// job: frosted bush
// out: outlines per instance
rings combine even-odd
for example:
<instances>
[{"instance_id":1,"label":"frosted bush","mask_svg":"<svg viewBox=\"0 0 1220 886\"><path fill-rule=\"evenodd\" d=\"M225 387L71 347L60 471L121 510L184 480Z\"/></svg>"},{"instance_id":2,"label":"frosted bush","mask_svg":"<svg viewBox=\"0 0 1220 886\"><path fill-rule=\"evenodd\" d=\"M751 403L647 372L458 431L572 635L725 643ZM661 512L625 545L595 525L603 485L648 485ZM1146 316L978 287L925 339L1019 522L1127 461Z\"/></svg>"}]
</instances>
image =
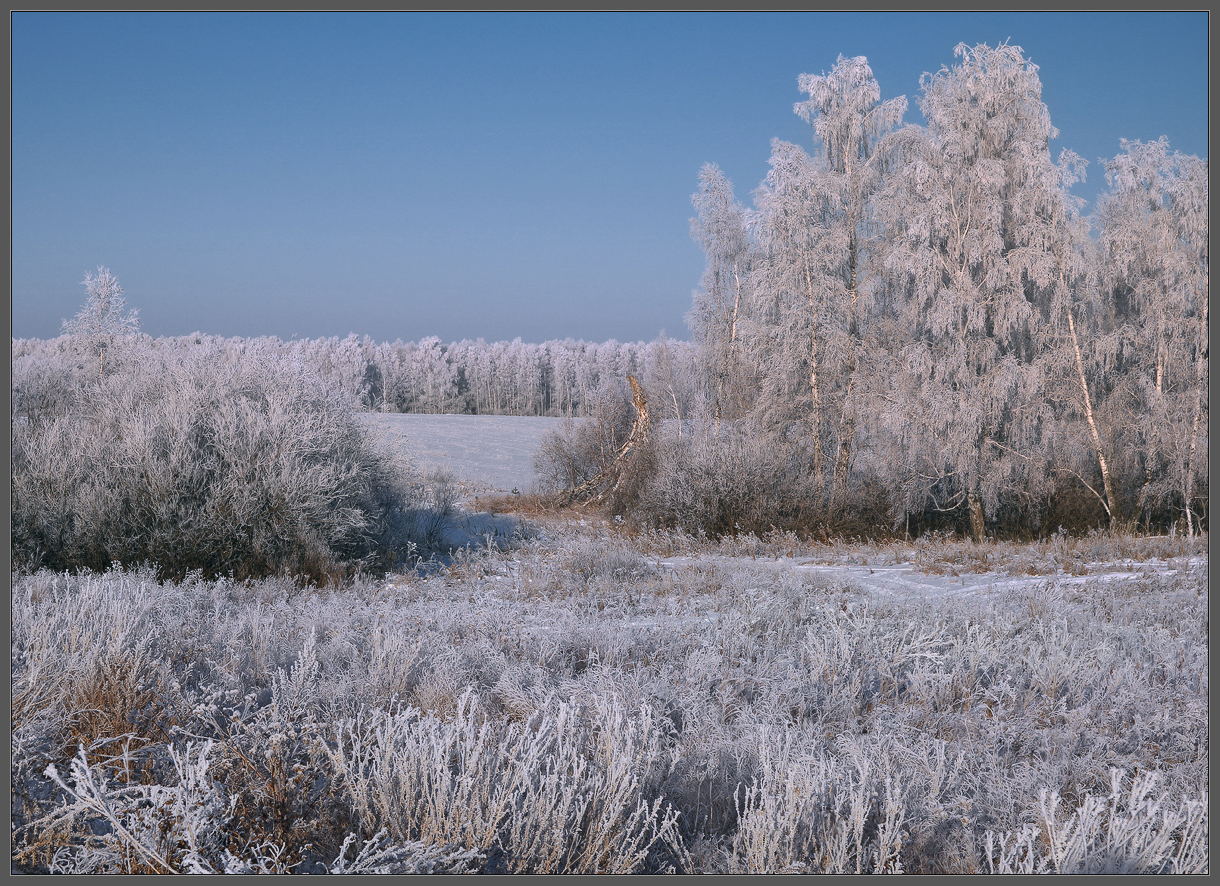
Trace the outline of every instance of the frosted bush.
<instances>
[{"instance_id":1,"label":"frosted bush","mask_svg":"<svg viewBox=\"0 0 1220 886\"><path fill-rule=\"evenodd\" d=\"M200 348L179 352L145 351L103 377L82 380L74 397L42 398L13 429L12 549L15 562L58 569L106 569L112 561L156 564L162 576L181 577L195 568L210 576L260 577L283 570L321 582L409 555L408 538L394 539L387 515L402 504L402 491L352 415L353 403L299 365L253 347L245 351Z\"/></svg>"},{"instance_id":2,"label":"frosted bush","mask_svg":"<svg viewBox=\"0 0 1220 886\"><path fill-rule=\"evenodd\" d=\"M644 526L675 527L691 534L702 533L715 537L741 532L808 525L808 520L816 515L809 511L812 490L805 466L806 454L797 446L776 436L759 433L752 428L725 425L713 432L709 427L681 437L672 436L658 440L652 473L628 507L630 514Z\"/></svg>"}]
</instances>

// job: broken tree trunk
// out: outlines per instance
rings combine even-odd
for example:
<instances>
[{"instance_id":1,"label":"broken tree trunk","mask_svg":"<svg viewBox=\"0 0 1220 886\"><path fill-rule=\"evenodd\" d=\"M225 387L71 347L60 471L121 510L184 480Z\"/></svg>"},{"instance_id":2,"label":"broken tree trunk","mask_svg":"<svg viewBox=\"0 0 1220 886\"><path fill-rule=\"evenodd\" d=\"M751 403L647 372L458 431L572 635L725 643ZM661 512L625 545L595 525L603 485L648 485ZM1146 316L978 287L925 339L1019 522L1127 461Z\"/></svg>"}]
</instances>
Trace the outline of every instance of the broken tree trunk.
<instances>
[{"instance_id":1,"label":"broken tree trunk","mask_svg":"<svg viewBox=\"0 0 1220 886\"><path fill-rule=\"evenodd\" d=\"M630 374L626 377L631 387L636 416L627 440L621 445L610 462L594 477L577 487L560 495L559 504L565 506L578 502L585 504L592 502L600 503L619 488L624 476L624 469L630 456L644 446L651 437L651 422L645 392L635 376Z\"/></svg>"},{"instance_id":2,"label":"broken tree trunk","mask_svg":"<svg viewBox=\"0 0 1220 886\"><path fill-rule=\"evenodd\" d=\"M985 517L981 496L976 492L969 492L968 501L972 541L976 543L982 543L986 537L985 528Z\"/></svg>"}]
</instances>

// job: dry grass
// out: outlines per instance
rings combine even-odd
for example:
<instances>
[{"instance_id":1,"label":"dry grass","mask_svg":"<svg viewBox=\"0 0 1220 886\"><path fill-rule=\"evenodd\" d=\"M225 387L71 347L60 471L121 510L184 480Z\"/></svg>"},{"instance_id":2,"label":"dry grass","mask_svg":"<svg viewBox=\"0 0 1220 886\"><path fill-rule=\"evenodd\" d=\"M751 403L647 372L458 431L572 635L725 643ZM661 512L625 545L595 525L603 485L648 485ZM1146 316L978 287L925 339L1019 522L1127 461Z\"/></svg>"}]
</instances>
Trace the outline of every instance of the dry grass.
<instances>
[{"instance_id":1,"label":"dry grass","mask_svg":"<svg viewBox=\"0 0 1220 886\"><path fill-rule=\"evenodd\" d=\"M158 583L151 571L15 575L12 600L14 863L29 871L661 871L730 872L856 870L962 873L1004 868L1186 870L1206 865L1208 644L1206 551L1195 541L1099 537L983 547L940 538L907 547L888 542L819 545L785 534L707 540L657 532L629 534L603 522L554 513L517 548L467 550L428 570L319 590L284 579ZM774 568L775 556L845 563L888 560L1048 575L1038 585L985 598L904 601ZM1092 574L1142 556L1176 562L1178 574L1068 584L1048 571L1077 561ZM1114 801L1114 771L1156 777L1137 801ZM659 568L658 557L691 554L688 565Z\"/></svg>"},{"instance_id":2,"label":"dry grass","mask_svg":"<svg viewBox=\"0 0 1220 886\"><path fill-rule=\"evenodd\" d=\"M1165 564L1182 567L1193 558L1207 557L1209 536L1142 536L1125 533L1094 532L1080 537L1058 534L1036 542L989 540L979 543L947 533L930 534L910 541L894 538L817 540L789 531L774 530L764 534L740 533L715 539L666 530L646 530L628 533L640 549L658 557L711 555L756 559L790 558L829 565L859 565L890 566L909 563L925 574L938 575L966 572L977 574L993 573L1012 576L1057 575L1086 575L1113 571L1125 564Z\"/></svg>"},{"instance_id":3,"label":"dry grass","mask_svg":"<svg viewBox=\"0 0 1220 886\"><path fill-rule=\"evenodd\" d=\"M590 509L579 505L565 506L558 505L556 496L545 493L531 492L533 493L500 493L476 496L472 502L472 507L478 510L499 514L511 514L527 518L550 518L562 515L591 514L595 513Z\"/></svg>"}]
</instances>

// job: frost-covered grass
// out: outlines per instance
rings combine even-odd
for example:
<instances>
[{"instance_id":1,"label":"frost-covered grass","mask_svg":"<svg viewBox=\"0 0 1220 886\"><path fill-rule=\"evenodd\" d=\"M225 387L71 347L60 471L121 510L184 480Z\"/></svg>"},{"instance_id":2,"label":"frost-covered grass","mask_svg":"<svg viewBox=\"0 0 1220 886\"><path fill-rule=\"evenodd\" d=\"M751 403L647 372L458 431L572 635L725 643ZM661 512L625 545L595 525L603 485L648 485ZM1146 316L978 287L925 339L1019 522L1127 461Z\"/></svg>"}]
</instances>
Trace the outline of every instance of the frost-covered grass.
<instances>
[{"instance_id":1,"label":"frost-covered grass","mask_svg":"<svg viewBox=\"0 0 1220 886\"><path fill-rule=\"evenodd\" d=\"M157 582L152 571L14 574L12 602L13 864L30 871L567 871L797 871L1203 870L1207 869L1207 554L1201 541L1096 538L1025 546L930 542L814 545L781 535L710 542L668 534L629 535L550 517L546 526L510 550L494 545L456 553L446 566L328 589L302 588L290 580ZM918 568L939 594L902 593L868 583L868 567ZM1002 574L1009 583L959 592L943 567Z\"/></svg>"}]
</instances>

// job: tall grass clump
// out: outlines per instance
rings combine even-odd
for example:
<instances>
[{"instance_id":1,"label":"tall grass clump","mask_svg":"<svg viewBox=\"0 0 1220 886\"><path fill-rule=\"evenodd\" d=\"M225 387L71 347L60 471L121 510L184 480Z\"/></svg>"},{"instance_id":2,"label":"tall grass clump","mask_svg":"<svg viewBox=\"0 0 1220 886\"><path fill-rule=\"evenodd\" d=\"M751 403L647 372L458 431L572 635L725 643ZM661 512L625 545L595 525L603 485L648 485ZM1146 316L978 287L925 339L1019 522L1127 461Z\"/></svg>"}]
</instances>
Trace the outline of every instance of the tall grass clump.
<instances>
[{"instance_id":1,"label":"tall grass clump","mask_svg":"<svg viewBox=\"0 0 1220 886\"><path fill-rule=\"evenodd\" d=\"M112 564L156 563L161 577L181 577L193 570L242 579L286 572L317 582L334 581L358 567L373 567L394 557L392 518L403 492L353 416L348 397L301 366L266 349L204 347L161 352L135 343L104 375L15 362L12 437L12 553L15 564L59 570L104 570Z\"/></svg>"},{"instance_id":2,"label":"tall grass clump","mask_svg":"<svg viewBox=\"0 0 1220 886\"><path fill-rule=\"evenodd\" d=\"M682 854L676 811L658 798L650 804L641 794L642 782L658 761L660 736L647 710L633 716L612 698L592 710L550 699L525 723L486 720L478 715L467 692L451 722L410 708L393 713L378 711L339 723L333 757L336 771L353 799L355 821L369 830L386 827L395 840L470 847L493 862L489 870L517 873L631 873L640 869L652 853Z\"/></svg>"},{"instance_id":3,"label":"tall grass clump","mask_svg":"<svg viewBox=\"0 0 1220 886\"><path fill-rule=\"evenodd\" d=\"M1037 823L998 837L989 831L986 836L988 862L991 873L1173 873L1204 874L1208 873L1208 850L1207 791L1203 791L1198 799L1180 798L1176 806L1153 796L1159 777L1154 771L1133 776L1128 785L1124 771L1112 768L1110 797L1089 795L1065 818L1059 809L1061 799L1056 792L1042 792L1038 806Z\"/></svg>"},{"instance_id":4,"label":"tall grass clump","mask_svg":"<svg viewBox=\"0 0 1220 886\"><path fill-rule=\"evenodd\" d=\"M629 708L608 694L563 701L551 688L519 717L500 701L522 680L546 680L548 645L532 630L517 643L489 644L491 633L520 620L484 596L477 606L438 595L448 584L439 577L392 589L363 578L340 588L298 588L285 577L236 584L226 579L158 583L150 568L94 574L16 574L13 601L13 862L26 871L91 873L248 872L630 871L679 865L683 854L674 811L660 795L662 733L650 711Z\"/></svg>"}]
</instances>

